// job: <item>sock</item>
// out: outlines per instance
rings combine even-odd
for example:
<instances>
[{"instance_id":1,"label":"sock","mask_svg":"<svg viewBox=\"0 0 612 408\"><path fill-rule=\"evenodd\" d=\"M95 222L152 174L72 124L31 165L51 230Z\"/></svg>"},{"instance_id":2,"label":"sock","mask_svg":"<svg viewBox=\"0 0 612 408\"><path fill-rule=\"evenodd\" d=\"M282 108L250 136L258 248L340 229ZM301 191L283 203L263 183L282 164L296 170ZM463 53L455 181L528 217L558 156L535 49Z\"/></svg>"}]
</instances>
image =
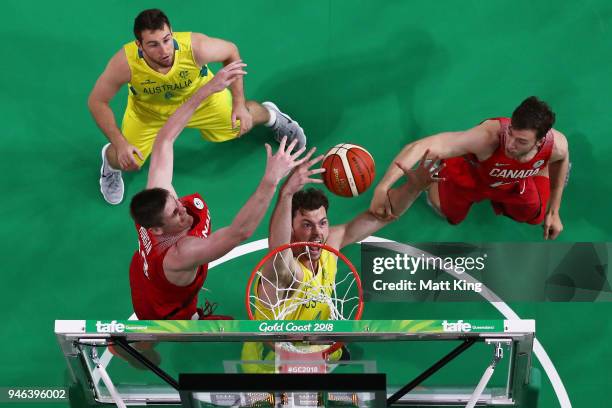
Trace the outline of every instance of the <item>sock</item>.
<instances>
[{"instance_id":1,"label":"sock","mask_svg":"<svg viewBox=\"0 0 612 408\"><path fill-rule=\"evenodd\" d=\"M267 108L269 107L264 106L267 110L269 113L270 118L269 119L264 125L264 126L269 127L273 126L276 122L276 112L271 109Z\"/></svg>"}]
</instances>

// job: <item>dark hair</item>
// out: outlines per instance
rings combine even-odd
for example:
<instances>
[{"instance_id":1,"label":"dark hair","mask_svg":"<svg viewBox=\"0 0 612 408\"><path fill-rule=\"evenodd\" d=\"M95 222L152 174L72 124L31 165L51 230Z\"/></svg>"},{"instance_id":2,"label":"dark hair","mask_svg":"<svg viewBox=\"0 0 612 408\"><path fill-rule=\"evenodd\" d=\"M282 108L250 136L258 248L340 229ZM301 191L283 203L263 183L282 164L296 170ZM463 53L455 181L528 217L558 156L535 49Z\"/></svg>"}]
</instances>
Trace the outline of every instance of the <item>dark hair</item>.
<instances>
[{"instance_id":1,"label":"dark hair","mask_svg":"<svg viewBox=\"0 0 612 408\"><path fill-rule=\"evenodd\" d=\"M313 188L308 188L308 189L299 191L293 195L292 202L292 218L295 217L298 210L303 210L310 211L318 209L323 206L327 212L329 206L329 202L324 192L319 189Z\"/></svg>"},{"instance_id":2,"label":"dark hair","mask_svg":"<svg viewBox=\"0 0 612 408\"><path fill-rule=\"evenodd\" d=\"M130 205L130 212L133 219L136 223L145 228L159 227L163 226L163 211L165 207L167 199L169 195L169 191L162 188L154 188L144 190L136 194L132 199Z\"/></svg>"},{"instance_id":3,"label":"dark hair","mask_svg":"<svg viewBox=\"0 0 612 408\"><path fill-rule=\"evenodd\" d=\"M555 115L547 104L534 96L531 96L524 100L513 112L511 120L512 127L518 130L536 130L536 138L539 140L543 138L553 126L555 121Z\"/></svg>"},{"instance_id":4,"label":"dark hair","mask_svg":"<svg viewBox=\"0 0 612 408\"><path fill-rule=\"evenodd\" d=\"M149 9L143 11L135 18L133 31L136 38L140 41L142 41L142 37L141 35L144 30L149 30L154 31L163 29L166 24L170 28L171 26L167 16L166 16L164 12L158 9Z\"/></svg>"}]
</instances>

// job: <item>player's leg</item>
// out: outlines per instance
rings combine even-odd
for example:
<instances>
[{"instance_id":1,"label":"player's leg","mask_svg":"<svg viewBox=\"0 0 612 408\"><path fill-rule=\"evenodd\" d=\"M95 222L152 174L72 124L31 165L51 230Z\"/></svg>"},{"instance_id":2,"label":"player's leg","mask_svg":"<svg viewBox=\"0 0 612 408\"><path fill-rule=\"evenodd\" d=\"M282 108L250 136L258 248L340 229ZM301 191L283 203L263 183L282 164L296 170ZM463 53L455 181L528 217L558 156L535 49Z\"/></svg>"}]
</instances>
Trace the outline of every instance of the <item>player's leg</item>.
<instances>
[{"instance_id":1,"label":"player's leg","mask_svg":"<svg viewBox=\"0 0 612 408\"><path fill-rule=\"evenodd\" d=\"M261 124L270 128L274 132L276 141L280 142L284 136L287 136L289 143L296 139L298 140L296 148L304 147L307 143L307 139L303 129L297 121L293 120L290 116L283 112L272 102L264 102L261 104L255 101L248 101L247 106L254 117L254 123ZM260 121L262 122L255 122L255 113Z\"/></svg>"},{"instance_id":2,"label":"player's leg","mask_svg":"<svg viewBox=\"0 0 612 408\"><path fill-rule=\"evenodd\" d=\"M122 124L122 132L128 143L134 146L142 153L143 161L138 156L134 156L140 168L151 152L155 138L163 123L152 118L148 119L139 118L129 109L125 112ZM102 164L100 172L100 187L102 195L107 202L114 205L122 202L124 194L124 185L117 157L117 152L113 145L109 143L102 148Z\"/></svg>"},{"instance_id":3,"label":"player's leg","mask_svg":"<svg viewBox=\"0 0 612 408\"><path fill-rule=\"evenodd\" d=\"M439 212L450 224L455 225L461 223L467 215L473 203L480 200L476 186L476 182L472 178L463 157L444 160L445 166L440 173L441 181L432 185L428 192L428 198L434 211ZM471 185L474 188L466 188Z\"/></svg>"},{"instance_id":4,"label":"player's leg","mask_svg":"<svg viewBox=\"0 0 612 408\"><path fill-rule=\"evenodd\" d=\"M527 178L524 182L521 194L515 198L504 201L492 201L493 207L497 214L502 214L518 222L522 222L535 225L543 223L545 216L550 194L550 182L547 174Z\"/></svg>"},{"instance_id":5,"label":"player's leg","mask_svg":"<svg viewBox=\"0 0 612 408\"><path fill-rule=\"evenodd\" d=\"M238 120L234 128L231 120L232 112L232 100L231 93L227 90L212 95L198 108L187 127L198 128L205 139L214 142L222 142L235 139L240 135L240 124ZM302 129L298 123L282 112L272 103L261 104L254 101L247 101L246 104L253 117L253 125L263 125L269 127L274 131L277 142L286 134L289 140L297 139L300 146L306 144L306 138Z\"/></svg>"}]
</instances>

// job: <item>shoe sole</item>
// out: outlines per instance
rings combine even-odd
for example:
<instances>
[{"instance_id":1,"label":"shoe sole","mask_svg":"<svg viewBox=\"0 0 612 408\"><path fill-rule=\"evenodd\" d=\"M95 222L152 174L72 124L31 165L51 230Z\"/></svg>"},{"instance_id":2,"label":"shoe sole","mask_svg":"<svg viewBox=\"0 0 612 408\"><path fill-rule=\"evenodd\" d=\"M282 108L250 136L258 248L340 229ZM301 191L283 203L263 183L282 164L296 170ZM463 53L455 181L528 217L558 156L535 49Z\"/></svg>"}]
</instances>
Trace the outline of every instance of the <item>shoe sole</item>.
<instances>
[{"instance_id":1,"label":"shoe sole","mask_svg":"<svg viewBox=\"0 0 612 408\"><path fill-rule=\"evenodd\" d=\"M106 202L112 205L116 205L120 204L123 200L123 194L119 201L115 202L109 201L105 195L104 194L102 187L102 181L104 166L106 160L105 155L106 151L110 145L111 144L108 144L103 147L101 154L102 160L102 164L100 170L100 177L99 181L100 187L100 191L103 197Z\"/></svg>"},{"instance_id":2,"label":"shoe sole","mask_svg":"<svg viewBox=\"0 0 612 408\"><path fill-rule=\"evenodd\" d=\"M268 101L262 103L263 106L267 106L271 107L276 111L287 118L291 121L295 123L301 131L304 136L304 146L308 145L307 144L307 138L303 129L300 125L298 121L297 121L292 118L287 114L282 112L273 102Z\"/></svg>"}]
</instances>

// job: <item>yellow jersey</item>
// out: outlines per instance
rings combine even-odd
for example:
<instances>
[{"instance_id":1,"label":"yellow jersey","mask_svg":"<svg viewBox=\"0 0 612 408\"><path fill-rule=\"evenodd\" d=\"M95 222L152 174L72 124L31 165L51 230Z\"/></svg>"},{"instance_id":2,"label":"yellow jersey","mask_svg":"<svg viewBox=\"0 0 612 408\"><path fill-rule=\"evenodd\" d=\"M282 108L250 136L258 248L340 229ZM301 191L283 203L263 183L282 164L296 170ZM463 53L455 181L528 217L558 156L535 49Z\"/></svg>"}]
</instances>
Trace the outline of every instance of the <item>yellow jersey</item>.
<instances>
[{"instance_id":1,"label":"yellow jersey","mask_svg":"<svg viewBox=\"0 0 612 408\"><path fill-rule=\"evenodd\" d=\"M329 299L333 296L333 292L337 269L337 257L332 253L326 250L322 250L321 255L317 264L317 272L316 274L303 264L296 259L297 264L301 267L303 274L303 280L297 287L293 293L292 297L281 302L273 311L258 299L256 300L255 315L255 320L273 320L275 315L284 314L283 320L328 320L330 315L330 310L328 304L317 300L322 294L324 298ZM293 310L285 315L284 310ZM260 282L256 282L256 289Z\"/></svg>"},{"instance_id":2,"label":"yellow jersey","mask_svg":"<svg viewBox=\"0 0 612 408\"><path fill-rule=\"evenodd\" d=\"M174 32L173 37L175 51L173 65L169 72L165 74L156 71L148 65L134 41L124 45L124 49L131 72L131 79L128 85L129 89L128 98L128 109L132 109L138 115L152 116L157 119L165 120L186 100L198 89L212 79L213 75L206 65L201 67L196 64L192 51L191 32Z\"/></svg>"},{"instance_id":3,"label":"yellow jersey","mask_svg":"<svg viewBox=\"0 0 612 408\"><path fill-rule=\"evenodd\" d=\"M284 310L296 308L284 316L283 320L329 320L330 310L327 303L316 301L317 295L323 294L326 299L332 298L337 270L337 255L323 249L317 265L317 273L313 274L311 270L296 259L303 272L303 280L296 289L292 297L284 301L272 311L257 299L255 310L255 320L271 320ZM241 358L246 361L260 361L260 363L244 363L242 369L248 373L269 373L275 371L275 352L268 344L259 342L246 342L243 347ZM342 356L342 349L338 349L329 357L330 361L336 361ZM258 280L254 287L260 286ZM267 364L262 362L267 360Z\"/></svg>"}]
</instances>

